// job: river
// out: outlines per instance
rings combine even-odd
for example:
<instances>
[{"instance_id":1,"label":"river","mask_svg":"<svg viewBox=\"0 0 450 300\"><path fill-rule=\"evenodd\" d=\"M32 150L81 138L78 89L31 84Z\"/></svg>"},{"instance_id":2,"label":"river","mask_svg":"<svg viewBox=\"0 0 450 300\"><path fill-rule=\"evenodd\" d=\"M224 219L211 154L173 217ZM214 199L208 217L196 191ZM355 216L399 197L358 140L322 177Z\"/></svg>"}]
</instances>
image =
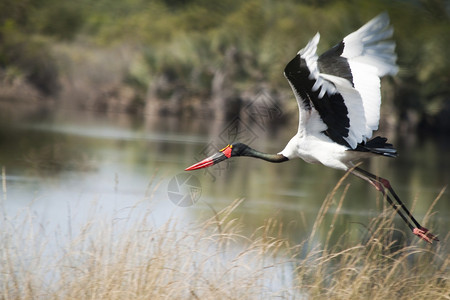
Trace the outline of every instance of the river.
<instances>
[{"instance_id":1,"label":"river","mask_svg":"<svg viewBox=\"0 0 450 300\"><path fill-rule=\"evenodd\" d=\"M102 114L61 110L25 118L2 117L0 131L0 165L3 175L2 205L8 214L13 215L26 208L31 208L40 222L50 230L76 231L77 224L88 218L94 206L119 217L137 204L153 210L153 222L160 224L170 218L176 217L187 222L208 218L237 199L245 199L232 216L242 221L245 232L251 233L272 217L284 224L285 234L295 243L301 242L310 234L321 205L345 173L296 160L281 164L272 164L249 158L235 158L208 169L186 172L185 168L237 138L264 152L279 152L295 132L295 126L266 127L237 118L229 121L212 123L206 119L195 120L152 116L137 118L123 114ZM412 135L390 137L400 153L399 158L393 159L380 157L364 163L362 167L391 180L392 185L408 207L413 207L414 214L419 221L423 219L433 201L450 182L450 140L445 138ZM379 194L365 182L350 175L338 189L329 211L325 216L325 222L331 222L339 199L349 184L336 224L336 240L341 232L350 230L358 240L364 238L369 219L380 215L385 204ZM446 235L450 224L450 191L445 190L425 225L432 227L434 232ZM407 232L407 228L398 217L395 223L399 230ZM318 234L318 243L327 236L326 226ZM410 235L406 235L408 239L415 239Z\"/></svg>"}]
</instances>

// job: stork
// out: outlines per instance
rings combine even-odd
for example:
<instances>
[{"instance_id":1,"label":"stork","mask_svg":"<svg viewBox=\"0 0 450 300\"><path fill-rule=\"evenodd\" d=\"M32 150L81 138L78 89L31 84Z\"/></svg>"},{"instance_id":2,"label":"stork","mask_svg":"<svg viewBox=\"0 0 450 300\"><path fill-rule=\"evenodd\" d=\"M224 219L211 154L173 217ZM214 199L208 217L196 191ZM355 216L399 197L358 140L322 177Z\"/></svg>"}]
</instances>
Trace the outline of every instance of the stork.
<instances>
[{"instance_id":1,"label":"stork","mask_svg":"<svg viewBox=\"0 0 450 300\"><path fill-rule=\"evenodd\" d=\"M361 159L379 155L392 158L397 156L397 151L385 138L379 136L372 138L373 131L378 129L381 103L380 78L386 75L394 75L399 71L396 64L395 43L391 39L393 30L387 13L382 13L354 32L345 37L341 42L319 56L315 53L321 36L317 33L313 38L285 67L284 74L292 89L299 107L299 120L298 131L281 152L274 154L263 153L239 142L228 145L217 153L185 169L189 171L208 167L232 157L241 156L255 157L269 162L280 163L296 158L300 158L309 163L320 163L328 167L348 171L368 182L380 192L405 222L415 235L428 242L438 241L437 237L421 226L396 194L389 181L362 169L355 164ZM395 198L396 205L391 197Z\"/></svg>"}]
</instances>

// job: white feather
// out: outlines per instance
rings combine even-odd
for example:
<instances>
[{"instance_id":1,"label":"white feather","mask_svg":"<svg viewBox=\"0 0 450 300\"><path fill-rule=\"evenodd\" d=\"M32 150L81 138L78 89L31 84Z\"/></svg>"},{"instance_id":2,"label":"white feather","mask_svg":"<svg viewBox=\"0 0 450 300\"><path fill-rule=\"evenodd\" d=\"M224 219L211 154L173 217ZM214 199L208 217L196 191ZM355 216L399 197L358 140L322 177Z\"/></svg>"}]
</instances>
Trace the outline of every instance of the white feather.
<instances>
[{"instance_id":1,"label":"white feather","mask_svg":"<svg viewBox=\"0 0 450 300\"><path fill-rule=\"evenodd\" d=\"M356 91L358 91L361 96L362 102L364 109L364 115L366 123L363 136L364 140L368 139L372 137L372 132L378 129L380 114L381 97L380 86L380 79L377 74L377 69L368 65L353 61L349 63L353 74L353 80Z\"/></svg>"},{"instance_id":2,"label":"white feather","mask_svg":"<svg viewBox=\"0 0 450 300\"><path fill-rule=\"evenodd\" d=\"M389 17L386 13L382 13L354 32L343 39L344 43L344 50L342 56L347 58L352 74L355 88L360 94L362 99L364 110L364 115L366 120L365 129L363 136L363 141L372 137L372 132L378 129L380 114L381 97L380 88L380 77L388 74L393 75L398 72L398 66L396 65L395 42L385 40L392 37L393 30L389 23Z\"/></svg>"},{"instance_id":3,"label":"white feather","mask_svg":"<svg viewBox=\"0 0 450 300\"><path fill-rule=\"evenodd\" d=\"M398 66L395 64L397 57L395 53L395 43L392 41L385 41L392 36L393 30L389 23L390 21L387 13L383 13L373 19L356 31L350 34L343 39L345 47L342 56L346 58L350 61L360 62L360 63L375 67L377 70L377 75L381 77L388 74L395 75L398 71Z\"/></svg>"},{"instance_id":4,"label":"white feather","mask_svg":"<svg viewBox=\"0 0 450 300\"><path fill-rule=\"evenodd\" d=\"M317 46L319 42L320 38L320 34L318 32L309 43L305 48L301 49L298 53L305 61L307 65L310 72L309 79L315 80L315 84L314 84L312 89L314 92L320 89L319 98L323 98L325 93L332 94L336 93L336 89L333 84L322 78L317 65L318 56L316 53Z\"/></svg>"}]
</instances>

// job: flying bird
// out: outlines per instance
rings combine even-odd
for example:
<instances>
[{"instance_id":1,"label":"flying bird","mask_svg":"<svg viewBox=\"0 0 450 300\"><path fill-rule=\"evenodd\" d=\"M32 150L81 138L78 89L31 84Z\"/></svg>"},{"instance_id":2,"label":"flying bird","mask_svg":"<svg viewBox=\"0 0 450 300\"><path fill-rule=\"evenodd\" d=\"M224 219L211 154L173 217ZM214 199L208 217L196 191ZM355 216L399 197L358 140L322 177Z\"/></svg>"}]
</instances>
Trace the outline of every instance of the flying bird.
<instances>
[{"instance_id":1,"label":"flying bird","mask_svg":"<svg viewBox=\"0 0 450 300\"><path fill-rule=\"evenodd\" d=\"M241 156L255 157L269 162L280 163L296 158L300 158L309 163L320 163L328 167L348 171L368 182L384 195L386 199L415 235L430 243L439 239L420 225L394 191L388 180L361 169L355 164L361 159L379 155L392 158L397 156L397 151L385 138L379 136L372 138L373 131L378 129L381 103L380 78L386 75L394 75L399 71L396 63L395 42L391 40L393 30L387 13L382 13L354 32L345 37L341 42L319 56L315 53L321 36L318 32L311 40L285 67L284 74L291 87L297 101L299 110L299 120L298 131L281 152L274 154L263 153L239 142L228 145L217 153L185 169L189 171L209 167L232 157Z\"/></svg>"}]
</instances>

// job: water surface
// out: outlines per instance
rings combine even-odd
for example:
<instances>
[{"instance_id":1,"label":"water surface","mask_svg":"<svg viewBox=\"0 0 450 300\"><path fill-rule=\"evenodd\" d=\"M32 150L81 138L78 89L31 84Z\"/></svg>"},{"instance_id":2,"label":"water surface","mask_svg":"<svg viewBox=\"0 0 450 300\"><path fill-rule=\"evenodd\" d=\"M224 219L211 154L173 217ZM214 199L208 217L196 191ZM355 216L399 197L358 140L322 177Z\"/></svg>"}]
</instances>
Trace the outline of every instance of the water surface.
<instances>
[{"instance_id":1,"label":"water surface","mask_svg":"<svg viewBox=\"0 0 450 300\"><path fill-rule=\"evenodd\" d=\"M213 123L209 120L180 120L176 118L149 116L139 120L123 114L101 115L68 111L60 111L35 118L2 121L0 132L0 165L6 173L6 190L2 193L3 206L10 215L31 206L37 217L51 231L55 226L71 231L76 230L76 224L87 218L94 203L107 212L126 215L137 203L154 211L153 222L160 224L173 217L189 222L209 217L238 198L245 198L233 216L243 221L245 232L252 232L270 218L274 218L285 224L286 235L294 242L300 242L308 236L324 199L345 173L296 160L281 164L272 164L252 158L236 158L208 169L190 172L199 182L198 197L192 206L180 207L171 202L168 192L170 180L182 173L185 168L236 138L249 143L255 148L267 152L279 152L297 130L291 126L263 127L240 119ZM364 163L363 168L389 179L404 202L413 209L417 220L422 220L432 202L450 181L450 142L434 137L402 136L390 139L398 149L400 155L397 159L377 158ZM362 238L369 219L381 213L384 203L379 194L365 182L351 175L336 192L335 201L325 219L329 223L346 185L350 185L338 218L336 234L350 228L355 231L355 238ZM449 227L450 195L446 190L433 210L434 214L427 222L437 233L446 234ZM395 225L401 230L408 230L398 218ZM319 240L327 235L327 230L318 234Z\"/></svg>"}]
</instances>

